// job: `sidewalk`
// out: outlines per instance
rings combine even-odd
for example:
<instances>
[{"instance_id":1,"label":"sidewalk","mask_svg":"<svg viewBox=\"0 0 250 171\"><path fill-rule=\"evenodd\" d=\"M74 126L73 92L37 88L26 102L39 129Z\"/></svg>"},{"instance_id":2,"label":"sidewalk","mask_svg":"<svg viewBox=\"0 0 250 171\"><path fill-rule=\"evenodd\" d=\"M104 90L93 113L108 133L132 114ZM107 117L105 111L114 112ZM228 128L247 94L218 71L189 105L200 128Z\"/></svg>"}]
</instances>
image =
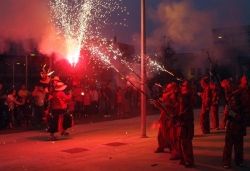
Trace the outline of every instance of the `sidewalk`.
<instances>
[{"instance_id":1,"label":"sidewalk","mask_svg":"<svg viewBox=\"0 0 250 171\"><path fill-rule=\"evenodd\" d=\"M108 121L124 119L132 118L141 116L140 111L140 107L138 106L131 111L131 113L127 114L117 115L113 110L111 114L112 117L104 117L103 112L100 112L100 113L96 115L92 115L88 117L74 118L74 124L76 125L94 123ZM29 131L42 130L46 129L47 125L44 123L38 126L33 124L31 126L25 127L21 126L17 124L14 124L14 129L8 129L8 127L7 126L1 129L0 130L0 135L3 134L7 134L16 133L25 132ZM151 106L147 106L146 112L147 110L147 115L159 115L159 110L157 109L153 109L153 107Z\"/></svg>"},{"instance_id":2,"label":"sidewalk","mask_svg":"<svg viewBox=\"0 0 250 171\"><path fill-rule=\"evenodd\" d=\"M60 137L57 132L58 141L48 141L47 138L49 134L42 130L0 135L0 171L26 170L37 171L45 170L48 171L80 170L93 171L108 171L112 170L123 171L135 171L139 170L146 171L181 170L185 170L184 166L178 165L179 161L169 161L170 154L167 150L165 153L153 153L157 146L157 123L159 115L149 115L147 118L147 138L141 138L141 117L102 122L76 125L67 131L71 134L67 137ZM195 109L195 136L193 142L196 167L187 170L200 170L204 171L217 170L225 170L222 166L222 157L225 130L213 131L209 134L203 135L200 130L199 123L199 113L200 109ZM250 137L248 134L244 139L244 149L245 167L242 168L235 166L233 160L231 170L250 170ZM247 130L249 133L250 128Z\"/></svg>"}]
</instances>

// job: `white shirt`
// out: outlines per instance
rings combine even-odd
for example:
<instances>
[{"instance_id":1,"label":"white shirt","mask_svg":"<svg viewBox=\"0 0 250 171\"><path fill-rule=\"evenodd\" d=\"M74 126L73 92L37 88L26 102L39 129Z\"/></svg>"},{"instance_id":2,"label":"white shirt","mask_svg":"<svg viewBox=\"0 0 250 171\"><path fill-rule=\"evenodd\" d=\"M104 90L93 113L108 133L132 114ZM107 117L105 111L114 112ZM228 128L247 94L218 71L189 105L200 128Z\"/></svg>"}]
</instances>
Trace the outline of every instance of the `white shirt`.
<instances>
[{"instance_id":1,"label":"white shirt","mask_svg":"<svg viewBox=\"0 0 250 171\"><path fill-rule=\"evenodd\" d=\"M91 101L98 101L98 94L97 90L91 90L89 91L90 95Z\"/></svg>"}]
</instances>

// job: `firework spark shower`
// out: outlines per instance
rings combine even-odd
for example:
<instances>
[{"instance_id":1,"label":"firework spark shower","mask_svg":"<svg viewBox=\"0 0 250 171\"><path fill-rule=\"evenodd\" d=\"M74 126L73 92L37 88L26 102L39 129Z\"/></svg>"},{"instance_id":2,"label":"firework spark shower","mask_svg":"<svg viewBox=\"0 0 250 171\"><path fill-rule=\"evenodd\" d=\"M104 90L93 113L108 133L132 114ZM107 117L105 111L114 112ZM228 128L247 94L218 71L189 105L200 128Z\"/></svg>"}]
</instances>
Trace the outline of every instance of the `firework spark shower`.
<instances>
[{"instance_id":1,"label":"firework spark shower","mask_svg":"<svg viewBox=\"0 0 250 171\"><path fill-rule=\"evenodd\" d=\"M63 56L67 58L71 64L77 63L80 54L80 50L84 47L88 46L88 41L96 39L97 40L102 38L102 33L101 35L100 29L106 25L114 23L108 23L108 19L112 16L113 11L119 11L122 13L126 12L126 8L122 6L122 2L115 0L55 0L51 0L49 4L51 11L51 21L57 29L57 34L64 43L63 43L65 47L63 48L64 52L58 52Z\"/></svg>"}]
</instances>

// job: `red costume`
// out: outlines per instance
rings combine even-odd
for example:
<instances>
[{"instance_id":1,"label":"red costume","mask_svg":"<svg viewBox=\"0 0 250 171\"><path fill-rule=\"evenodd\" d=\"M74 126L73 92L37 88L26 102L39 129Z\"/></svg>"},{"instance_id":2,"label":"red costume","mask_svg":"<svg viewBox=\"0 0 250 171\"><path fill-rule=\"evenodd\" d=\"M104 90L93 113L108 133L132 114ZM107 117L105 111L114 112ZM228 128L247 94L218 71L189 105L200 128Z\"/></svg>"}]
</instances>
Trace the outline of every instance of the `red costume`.
<instances>
[{"instance_id":1,"label":"red costume","mask_svg":"<svg viewBox=\"0 0 250 171\"><path fill-rule=\"evenodd\" d=\"M156 151L155 151L156 153L163 152L165 148L169 148L170 152L171 151L170 136L170 130L168 126L168 123L172 121L169 120L168 114L167 116L166 112L162 109L161 108L161 112L160 116L158 124L159 123L158 137L157 135L158 141L158 147Z\"/></svg>"},{"instance_id":2,"label":"red costume","mask_svg":"<svg viewBox=\"0 0 250 171\"><path fill-rule=\"evenodd\" d=\"M176 83L170 83L167 87L168 91L167 92L163 94L163 98L161 98L161 100L164 104L165 108L165 111L158 106L155 102L155 106L159 108L161 111L161 115L159 121L159 122L158 142L159 146L158 149L154 152L163 152L165 147L167 147L172 151L171 155L170 160L175 160L179 159L178 155L178 151L177 134L176 121L174 120L170 120L169 117L174 118L176 117L179 112L179 92L177 91L177 87Z\"/></svg>"},{"instance_id":3,"label":"red costume","mask_svg":"<svg viewBox=\"0 0 250 171\"><path fill-rule=\"evenodd\" d=\"M209 133L210 133L210 126L209 111L211 106L212 94L208 81L208 77L204 77L201 81L201 85L204 90L203 93L199 93L200 96L202 100L201 112L200 115L200 124L202 132L206 134Z\"/></svg>"},{"instance_id":4,"label":"red costume","mask_svg":"<svg viewBox=\"0 0 250 171\"><path fill-rule=\"evenodd\" d=\"M158 123L159 123L158 138L158 147L155 153L164 152L164 150L166 147L170 149L171 152L172 148L171 150L170 138L170 130L168 126L169 124L167 123L171 122L167 113L165 112L169 112L168 109L165 104L167 103L168 104L170 100L170 97L167 89L171 86L169 85L168 85L165 90L163 94L163 96L158 102L154 102L155 107L159 108L161 112L160 117ZM159 103L161 103L161 107L160 105Z\"/></svg>"},{"instance_id":5,"label":"red costume","mask_svg":"<svg viewBox=\"0 0 250 171\"><path fill-rule=\"evenodd\" d=\"M221 83L221 87L225 88L224 89L224 92L226 100L228 101L230 99L231 93L232 93L237 89L228 81L230 80L224 79ZM228 112L226 108L226 107L225 105L223 112L222 120L221 124L221 128L224 129L225 129L226 125Z\"/></svg>"},{"instance_id":6,"label":"red costume","mask_svg":"<svg viewBox=\"0 0 250 171\"><path fill-rule=\"evenodd\" d=\"M170 117L173 118L172 120L168 122L168 125L170 133L170 140L172 152L171 155L170 160L175 160L179 159L178 154L178 148L177 133L176 122L175 118L176 118L179 112L179 107L180 93L178 88L176 84L176 83L173 82L171 87L170 90L171 91L169 103L166 103L166 105L168 109Z\"/></svg>"},{"instance_id":7,"label":"red costume","mask_svg":"<svg viewBox=\"0 0 250 171\"><path fill-rule=\"evenodd\" d=\"M192 141L194 134L194 115L193 110L194 100L192 92L191 92L187 90L182 90L182 93L180 99L180 111L177 117L177 130L178 142L179 152L180 164L182 164L186 166L187 167L191 167L194 165L193 148ZM181 86L186 86L184 85L183 85ZM184 87L180 88L183 89L183 88Z\"/></svg>"},{"instance_id":8,"label":"red costume","mask_svg":"<svg viewBox=\"0 0 250 171\"><path fill-rule=\"evenodd\" d=\"M246 125L249 126L250 126L250 104L249 106L250 98L250 91L246 77L247 76L243 76L241 80L241 84L239 85L238 94L240 94L240 99L242 103L243 111L246 116Z\"/></svg>"},{"instance_id":9,"label":"red costume","mask_svg":"<svg viewBox=\"0 0 250 171\"><path fill-rule=\"evenodd\" d=\"M224 168L229 168L231 164L232 152L232 148L234 145L234 150L235 156L234 160L236 165L241 166L243 166L243 136L246 136L246 117L243 111L242 105L240 99L235 97L233 97L233 98L229 100L229 105L231 109L229 110L228 115L228 119L226 127L225 145L223 153L223 160Z\"/></svg>"},{"instance_id":10,"label":"red costume","mask_svg":"<svg viewBox=\"0 0 250 171\"><path fill-rule=\"evenodd\" d=\"M48 132L50 132L50 136L49 139L51 140L55 140L56 138L53 134L57 132L62 130L61 135L68 135L68 133L64 131L66 130L66 129L72 126L73 122L72 117L69 115L65 115L65 114L67 111L67 102L72 98L72 94L66 95L63 91L67 86L62 83L63 82L58 82L54 93L53 92L52 105L52 119L48 129Z\"/></svg>"},{"instance_id":11,"label":"red costume","mask_svg":"<svg viewBox=\"0 0 250 171\"><path fill-rule=\"evenodd\" d=\"M214 83L210 83L210 86L212 94L212 100L211 109L212 125L212 129L218 129L219 127L219 105L220 95L218 86Z\"/></svg>"}]
</instances>

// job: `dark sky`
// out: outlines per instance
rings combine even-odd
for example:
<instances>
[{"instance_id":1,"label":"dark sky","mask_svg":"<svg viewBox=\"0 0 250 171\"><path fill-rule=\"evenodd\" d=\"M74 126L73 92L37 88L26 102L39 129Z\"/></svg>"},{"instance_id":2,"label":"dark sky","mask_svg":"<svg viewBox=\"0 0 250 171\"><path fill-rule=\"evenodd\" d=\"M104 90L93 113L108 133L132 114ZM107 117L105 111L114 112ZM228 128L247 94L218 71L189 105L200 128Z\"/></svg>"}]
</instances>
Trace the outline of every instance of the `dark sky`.
<instances>
[{"instance_id":1,"label":"dark sky","mask_svg":"<svg viewBox=\"0 0 250 171\"><path fill-rule=\"evenodd\" d=\"M178 0L146 0L146 10L147 26L146 24L148 46L151 47L164 35L169 36L173 39L176 44L178 50L187 52L194 51L198 51L202 48L206 48L210 45L211 35L211 29L229 27L236 27L244 25L250 25L250 0ZM122 28L116 29L114 26L114 34L116 34L119 40L128 43L134 43L138 48L140 39L140 0L124 0L123 3L127 8L130 13L128 20L129 28Z\"/></svg>"},{"instance_id":2,"label":"dark sky","mask_svg":"<svg viewBox=\"0 0 250 171\"><path fill-rule=\"evenodd\" d=\"M199 52L201 48L206 48L210 46L211 36L211 28L235 27L245 25L250 25L250 0L146 0L146 16L147 22L146 26L147 34L147 50L154 46L163 36L168 36L172 38L175 43L176 50L182 52ZM50 38L46 34L50 28L49 17L50 17L47 4L48 4L49 0L0 0L0 50L8 49L4 43L2 37L21 40L23 39L34 38L39 43L46 45L46 40ZM135 45L138 52L140 45L140 0L122 0L122 6L126 7L127 11L129 15L122 14L117 17L117 13L114 13L108 22L119 22L125 18L126 20L127 27L121 26L115 26L111 24L102 30L102 35L108 39L112 39L116 35L119 42ZM44 40L42 43L39 41Z\"/></svg>"}]
</instances>

